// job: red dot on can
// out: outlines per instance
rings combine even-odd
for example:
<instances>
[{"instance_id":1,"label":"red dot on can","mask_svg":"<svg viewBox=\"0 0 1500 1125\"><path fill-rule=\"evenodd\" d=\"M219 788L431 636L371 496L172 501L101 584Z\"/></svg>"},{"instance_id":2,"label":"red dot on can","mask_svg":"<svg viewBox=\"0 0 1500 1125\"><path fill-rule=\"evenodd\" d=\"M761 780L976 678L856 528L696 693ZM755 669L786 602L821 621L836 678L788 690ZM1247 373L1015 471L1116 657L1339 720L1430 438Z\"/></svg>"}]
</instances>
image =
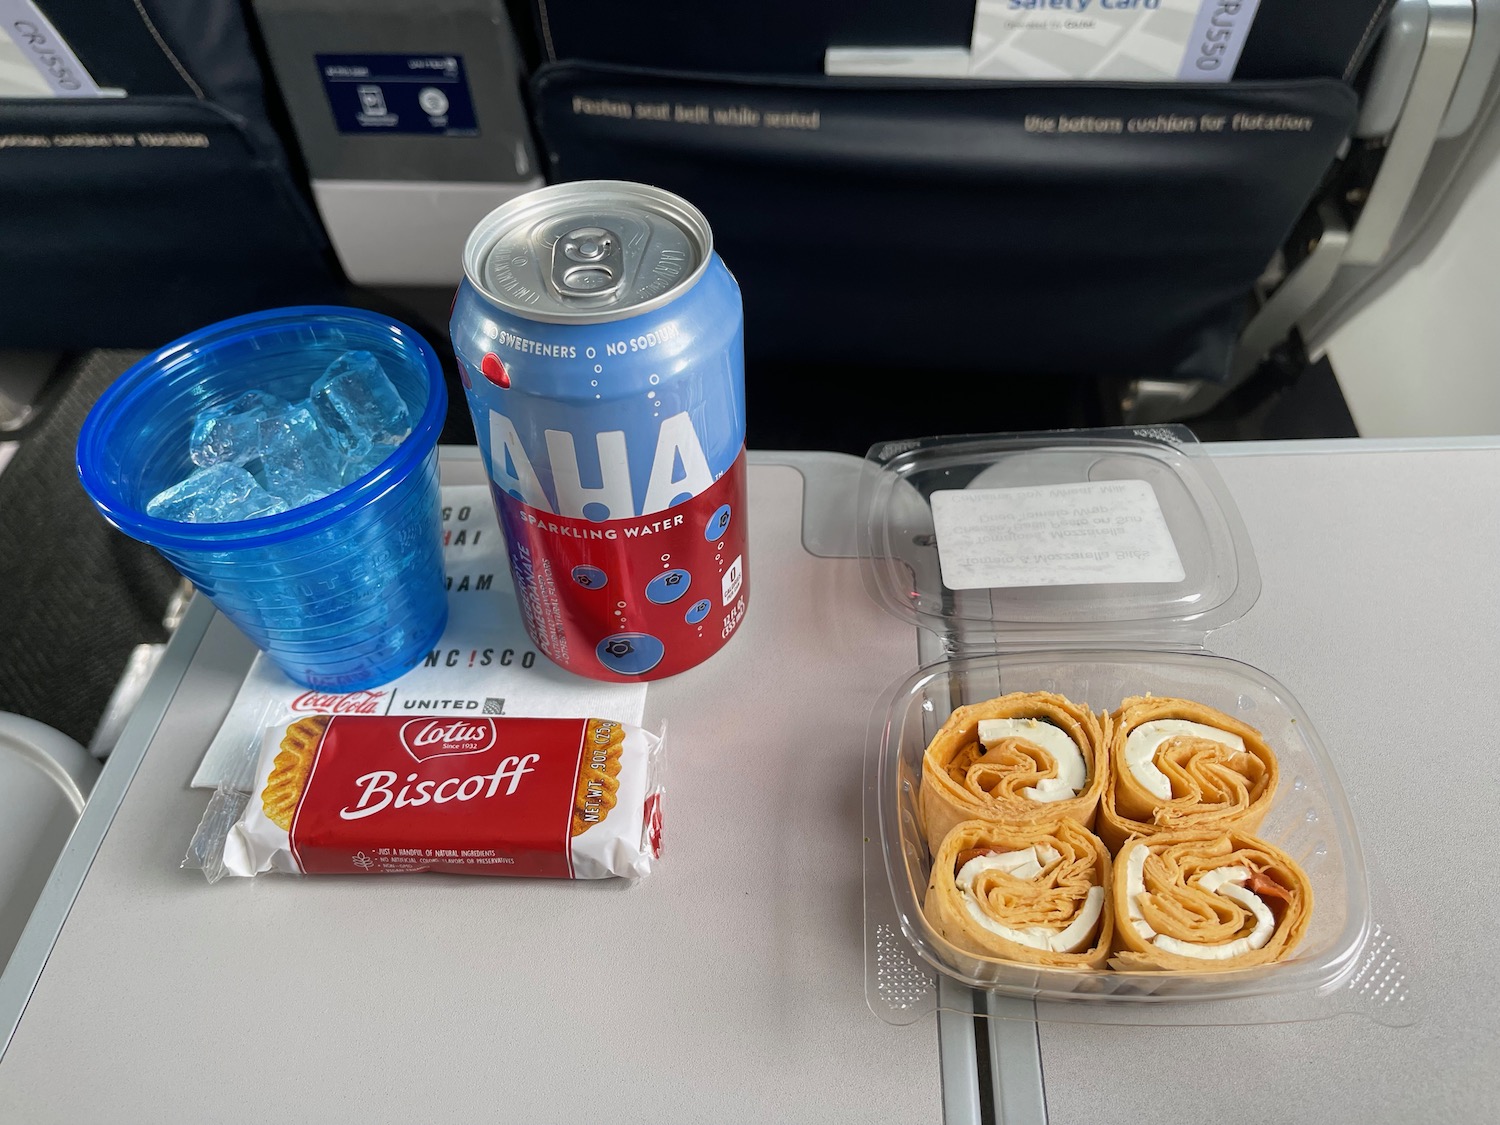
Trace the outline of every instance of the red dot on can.
<instances>
[{"instance_id":1,"label":"red dot on can","mask_svg":"<svg viewBox=\"0 0 1500 1125\"><path fill-rule=\"evenodd\" d=\"M484 355L480 364L482 373L489 381L502 388L508 388L511 384L511 380L504 366L497 355L491 352Z\"/></svg>"}]
</instances>

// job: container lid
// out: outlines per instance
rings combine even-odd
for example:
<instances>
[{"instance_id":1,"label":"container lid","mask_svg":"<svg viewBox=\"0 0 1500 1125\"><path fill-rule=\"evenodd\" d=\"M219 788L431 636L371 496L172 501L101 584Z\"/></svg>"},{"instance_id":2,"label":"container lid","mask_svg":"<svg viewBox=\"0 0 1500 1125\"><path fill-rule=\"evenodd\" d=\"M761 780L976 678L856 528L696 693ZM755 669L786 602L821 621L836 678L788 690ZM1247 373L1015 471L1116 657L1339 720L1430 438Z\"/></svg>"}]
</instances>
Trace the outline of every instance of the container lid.
<instances>
[{"instance_id":1,"label":"container lid","mask_svg":"<svg viewBox=\"0 0 1500 1125\"><path fill-rule=\"evenodd\" d=\"M603 180L557 184L523 194L494 210L471 231L463 252L466 278L497 305L530 320L558 323L591 323L622 319L660 307L697 282L712 254L712 232L703 214L679 196L649 185Z\"/></svg>"},{"instance_id":2,"label":"container lid","mask_svg":"<svg viewBox=\"0 0 1500 1125\"><path fill-rule=\"evenodd\" d=\"M1191 431L1179 425L927 438L877 445L866 456L859 492L858 525L863 578L870 593L895 615L943 634L954 647L1062 642L1096 638L1165 644L1201 643L1210 631L1245 614L1260 594L1260 579L1247 533L1227 489Z\"/></svg>"}]
</instances>

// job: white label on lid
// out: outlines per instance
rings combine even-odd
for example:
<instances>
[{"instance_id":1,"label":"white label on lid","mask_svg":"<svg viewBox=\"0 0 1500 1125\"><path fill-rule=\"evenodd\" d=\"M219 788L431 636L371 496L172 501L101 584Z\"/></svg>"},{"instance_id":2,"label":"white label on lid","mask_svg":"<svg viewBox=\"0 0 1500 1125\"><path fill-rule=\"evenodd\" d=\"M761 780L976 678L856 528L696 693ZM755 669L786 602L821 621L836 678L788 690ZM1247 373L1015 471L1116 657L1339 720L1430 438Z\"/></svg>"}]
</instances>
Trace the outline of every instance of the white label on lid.
<instances>
[{"instance_id":1,"label":"white label on lid","mask_svg":"<svg viewBox=\"0 0 1500 1125\"><path fill-rule=\"evenodd\" d=\"M1152 485L1140 479L1010 488L935 491L931 500L943 584L952 590L1116 583L1174 583L1183 581L1186 574Z\"/></svg>"}]
</instances>

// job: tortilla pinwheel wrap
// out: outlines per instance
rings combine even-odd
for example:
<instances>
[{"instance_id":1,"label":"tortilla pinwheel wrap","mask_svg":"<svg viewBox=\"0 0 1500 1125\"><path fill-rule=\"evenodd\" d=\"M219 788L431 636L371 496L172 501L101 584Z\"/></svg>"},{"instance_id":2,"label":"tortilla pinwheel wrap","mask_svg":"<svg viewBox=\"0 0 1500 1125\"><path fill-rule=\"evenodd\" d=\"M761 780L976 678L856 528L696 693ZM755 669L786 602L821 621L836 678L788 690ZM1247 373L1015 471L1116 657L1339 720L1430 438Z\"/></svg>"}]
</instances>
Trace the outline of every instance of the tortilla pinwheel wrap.
<instances>
[{"instance_id":1,"label":"tortilla pinwheel wrap","mask_svg":"<svg viewBox=\"0 0 1500 1125\"><path fill-rule=\"evenodd\" d=\"M1002 825L986 821L966 821L954 827L936 853L922 912L930 926L954 947L979 956L1052 968L1103 969L1111 951L1113 925L1109 899L1112 859L1101 841L1075 821L1061 818L1045 823Z\"/></svg>"},{"instance_id":2,"label":"tortilla pinwheel wrap","mask_svg":"<svg viewBox=\"0 0 1500 1125\"><path fill-rule=\"evenodd\" d=\"M1267 842L1237 830L1164 833L1130 840L1117 854L1112 874L1111 904L1114 915L1117 952L1108 963L1121 971L1142 970L1205 972L1230 970L1277 962L1291 955L1307 930L1313 910L1313 889L1307 876L1289 856Z\"/></svg>"},{"instance_id":3,"label":"tortilla pinwheel wrap","mask_svg":"<svg viewBox=\"0 0 1500 1125\"><path fill-rule=\"evenodd\" d=\"M1114 853L1131 837L1174 831L1235 829L1252 833L1259 826L1274 799L1280 772L1275 754L1256 729L1207 705L1171 697L1138 696L1125 699L1110 719L1107 775L1095 830Z\"/></svg>"},{"instance_id":4,"label":"tortilla pinwheel wrap","mask_svg":"<svg viewBox=\"0 0 1500 1125\"><path fill-rule=\"evenodd\" d=\"M1010 694L956 709L935 735L924 752L920 804L924 831L931 853L936 854L951 829L964 820L979 819L1008 824L1048 823L1063 817L1091 829L1107 776L1108 716L1098 715L1060 695L1043 691Z\"/></svg>"}]
</instances>

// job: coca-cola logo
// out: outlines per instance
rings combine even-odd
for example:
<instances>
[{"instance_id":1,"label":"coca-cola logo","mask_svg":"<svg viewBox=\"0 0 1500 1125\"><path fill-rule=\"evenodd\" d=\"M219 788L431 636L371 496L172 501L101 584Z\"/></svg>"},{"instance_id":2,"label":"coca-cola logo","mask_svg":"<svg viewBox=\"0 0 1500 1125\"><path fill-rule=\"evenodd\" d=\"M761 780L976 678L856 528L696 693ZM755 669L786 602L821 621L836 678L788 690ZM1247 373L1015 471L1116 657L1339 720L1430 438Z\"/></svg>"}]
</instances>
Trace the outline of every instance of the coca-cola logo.
<instances>
[{"instance_id":1,"label":"coca-cola logo","mask_svg":"<svg viewBox=\"0 0 1500 1125\"><path fill-rule=\"evenodd\" d=\"M324 693L309 690L293 700L290 706L293 712L312 714L363 714L370 715L381 714L386 693L382 691L366 690L344 694Z\"/></svg>"},{"instance_id":2,"label":"coca-cola logo","mask_svg":"<svg viewBox=\"0 0 1500 1125\"><path fill-rule=\"evenodd\" d=\"M400 741L412 758L419 762L442 756L480 754L493 748L497 739L497 729L493 720L438 718L429 717L410 720L402 725L399 732Z\"/></svg>"}]
</instances>

